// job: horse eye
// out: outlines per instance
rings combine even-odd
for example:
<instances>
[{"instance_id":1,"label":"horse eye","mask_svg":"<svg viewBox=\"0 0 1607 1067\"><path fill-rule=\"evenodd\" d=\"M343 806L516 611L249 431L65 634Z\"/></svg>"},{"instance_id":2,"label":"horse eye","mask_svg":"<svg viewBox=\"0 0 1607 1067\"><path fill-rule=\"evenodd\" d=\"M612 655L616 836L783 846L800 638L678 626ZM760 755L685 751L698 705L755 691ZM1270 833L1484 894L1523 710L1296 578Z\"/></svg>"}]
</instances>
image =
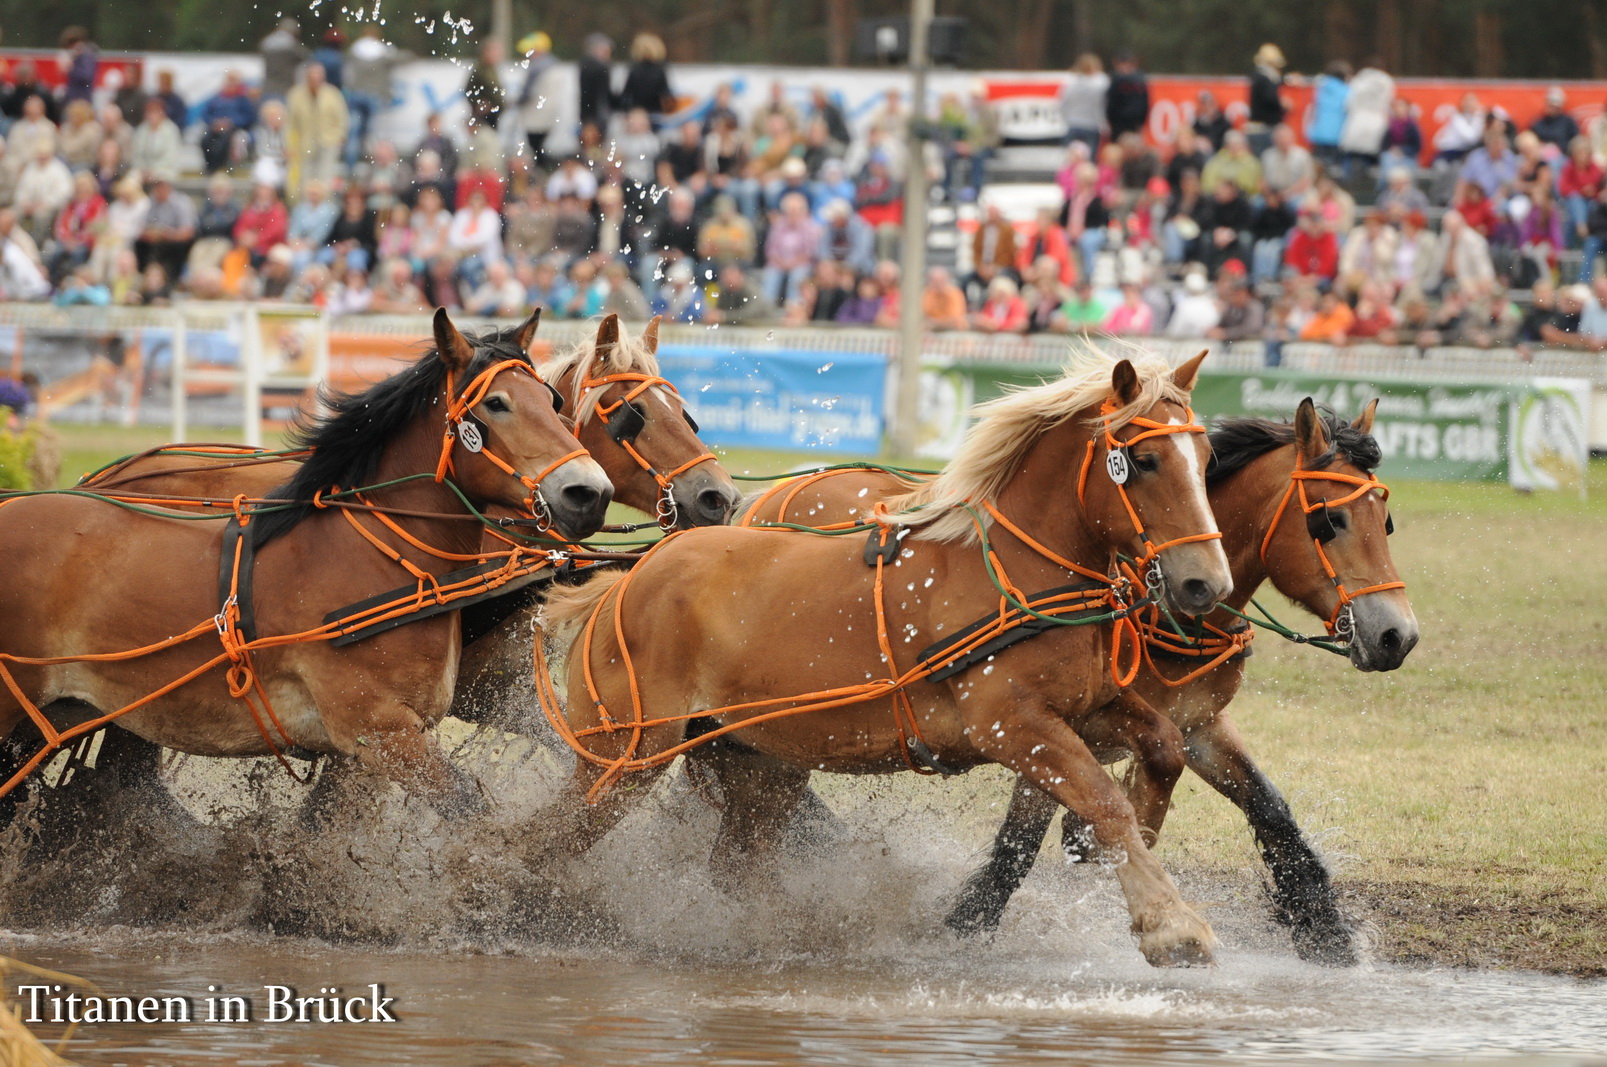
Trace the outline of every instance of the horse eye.
<instances>
[{"instance_id":1,"label":"horse eye","mask_svg":"<svg viewBox=\"0 0 1607 1067\"><path fill-rule=\"evenodd\" d=\"M1153 472L1158 470L1160 465L1160 461L1158 456L1152 454L1144 455L1139 455L1135 454L1133 460L1135 466L1139 469L1146 472Z\"/></svg>"},{"instance_id":2,"label":"horse eye","mask_svg":"<svg viewBox=\"0 0 1607 1067\"><path fill-rule=\"evenodd\" d=\"M494 396L486 400L485 405L489 411L496 413L508 413L511 409L503 398Z\"/></svg>"},{"instance_id":3,"label":"horse eye","mask_svg":"<svg viewBox=\"0 0 1607 1067\"><path fill-rule=\"evenodd\" d=\"M1348 528L1349 517L1345 511L1336 509L1330 511L1330 521L1334 528L1340 530Z\"/></svg>"}]
</instances>

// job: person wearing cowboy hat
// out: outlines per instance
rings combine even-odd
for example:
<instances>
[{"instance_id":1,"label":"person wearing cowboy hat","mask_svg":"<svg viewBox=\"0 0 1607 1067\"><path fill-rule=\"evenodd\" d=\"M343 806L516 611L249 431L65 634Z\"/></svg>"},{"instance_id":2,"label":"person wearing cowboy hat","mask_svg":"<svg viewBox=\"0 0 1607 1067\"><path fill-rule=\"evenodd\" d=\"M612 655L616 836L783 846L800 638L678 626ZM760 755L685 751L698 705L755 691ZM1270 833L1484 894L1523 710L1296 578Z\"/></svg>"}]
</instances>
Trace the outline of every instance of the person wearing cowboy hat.
<instances>
[{"instance_id":1,"label":"person wearing cowboy hat","mask_svg":"<svg viewBox=\"0 0 1607 1067\"><path fill-rule=\"evenodd\" d=\"M1270 146L1272 130L1285 120L1287 110L1279 93L1285 80L1283 71L1287 64L1281 49L1274 43L1264 43L1255 54L1253 71L1250 77L1248 123L1246 129L1252 153L1258 157Z\"/></svg>"}]
</instances>

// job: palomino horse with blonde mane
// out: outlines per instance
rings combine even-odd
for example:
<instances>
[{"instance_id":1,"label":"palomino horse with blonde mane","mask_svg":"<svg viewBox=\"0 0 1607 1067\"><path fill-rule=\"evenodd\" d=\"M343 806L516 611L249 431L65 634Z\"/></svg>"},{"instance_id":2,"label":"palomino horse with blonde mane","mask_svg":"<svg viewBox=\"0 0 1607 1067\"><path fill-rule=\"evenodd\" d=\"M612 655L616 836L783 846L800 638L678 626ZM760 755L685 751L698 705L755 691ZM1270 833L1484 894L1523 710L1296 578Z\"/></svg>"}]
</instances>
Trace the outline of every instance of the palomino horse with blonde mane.
<instances>
[{"instance_id":1,"label":"palomino horse with blonde mane","mask_svg":"<svg viewBox=\"0 0 1607 1067\"><path fill-rule=\"evenodd\" d=\"M1145 628L1145 665L1133 685L1144 700L1169 717L1181 731L1187 765L1246 813L1273 878L1275 917L1291 928L1298 953L1309 960L1342 965L1355 962L1354 929L1341 915L1325 864L1303 835L1282 796L1255 764L1226 709L1242 683L1251 632L1241 616L1265 581L1322 620L1360 671L1398 669L1418 640L1418 626L1389 553L1386 536L1392 528L1381 485L1372 474L1382 456L1371 434L1376 400L1352 424L1318 412L1310 398L1300 404L1293 424L1257 419L1229 419L1210 434L1214 457L1207 472L1208 494L1234 575L1233 592L1216 611L1192 623L1186 638L1158 624ZM969 878L946 922L961 934L994 930L1014 892L1031 870L1059 803L1022 776L985 865ZM740 521L822 524L855 520L881 498L908 491L909 482L889 472L838 469L777 486L755 500ZM731 743L699 767L713 776L727 801L767 790L791 768ZM1149 780L1174 781L1182 767L1166 767L1167 750L1130 745L1095 751L1106 763L1130 754L1146 762ZM1067 813L1067 852L1081 859L1093 850L1086 825ZM1159 834L1169 801L1169 789L1152 808L1135 796L1145 834ZM798 810L825 814L811 795Z\"/></svg>"},{"instance_id":2,"label":"palomino horse with blonde mane","mask_svg":"<svg viewBox=\"0 0 1607 1067\"><path fill-rule=\"evenodd\" d=\"M612 314L601 319L594 337L554 355L538 371L557 393L561 415L613 484L615 500L654 516L668 529L723 524L739 495L736 485L701 441L673 386L660 375L657 357L660 319L651 320L638 338L630 335ZM100 492L147 495L178 505L188 497L226 504L239 494L264 499L296 475L299 461L230 448L209 456L196 448L179 447L137 455L97 474L84 484ZM461 612L463 652L451 714L468 722L489 723L498 714L504 689L515 678L528 678L531 619L540 605L544 583L534 583L470 605ZM103 738L94 767L112 772L123 786L143 786L158 780L160 748L127 731L115 731ZM540 310L518 332L526 352ZM80 769L66 793L85 788L92 777ZM500 343L514 343L515 333L503 330L491 335ZM486 544L491 551L498 547L488 534ZM522 725L522 719L506 723L511 729Z\"/></svg>"},{"instance_id":3,"label":"palomino horse with blonde mane","mask_svg":"<svg viewBox=\"0 0 1607 1067\"><path fill-rule=\"evenodd\" d=\"M889 506L870 530L839 536L734 528L694 530L669 536L627 574L606 574L550 598L547 618L556 631L582 630L570 651L567 712L559 712L538 671L548 715L581 757L560 817L550 824L571 851L583 851L612 828L674 756L701 740L740 730L742 742L798 770L761 801L774 811L791 808L814 768L853 773L959 769L990 762L1010 766L1090 821L1100 845L1124 859L1116 865L1145 958L1158 965L1209 961L1216 941L1208 926L1183 900L1140 836L1132 807L1078 736L1098 735L1092 714L1120 701L1136 716L1160 717L1122 697L1108 623L1128 603L1106 575L1119 551L1133 554L1171 610L1202 614L1228 592L1232 581L1204 495L1205 441L1187 406L1199 359L1174 372L1159 360L1114 361L1092 352L1068 378L991 402L944 474ZM1040 626L1045 632L998 663L986 663L989 647ZM766 817L728 804L727 818ZM633 789L607 788L628 771Z\"/></svg>"},{"instance_id":4,"label":"palomino horse with blonde mane","mask_svg":"<svg viewBox=\"0 0 1607 1067\"><path fill-rule=\"evenodd\" d=\"M474 783L451 764L426 728L447 711L460 652L457 619L446 612L337 648L348 609L411 578L415 593L392 609L398 616L448 594L448 575L476 558L490 562L469 507L500 506L530 516L541 498L554 529L569 538L585 538L601 526L613 488L555 411L553 390L531 370L525 355L535 318L508 337L465 339L441 309L434 318L435 348L418 363L357 396L338 398L301 435L312 454L275 496L285 504L238 508L227 524L179 512L155 514L84 494L30 494L0 498L0 553L15 570L0 596L0 741L29 719L50 743L4 785L8 790L52 750L111 722L159 745L208 756L265 756L294 748L355 757L451 815L481 809L483 802ZM336 487L378 486L371 494L340 498ZM525 557L513 549L505 556L510 570Z\"/></svg>"}]
</instances>

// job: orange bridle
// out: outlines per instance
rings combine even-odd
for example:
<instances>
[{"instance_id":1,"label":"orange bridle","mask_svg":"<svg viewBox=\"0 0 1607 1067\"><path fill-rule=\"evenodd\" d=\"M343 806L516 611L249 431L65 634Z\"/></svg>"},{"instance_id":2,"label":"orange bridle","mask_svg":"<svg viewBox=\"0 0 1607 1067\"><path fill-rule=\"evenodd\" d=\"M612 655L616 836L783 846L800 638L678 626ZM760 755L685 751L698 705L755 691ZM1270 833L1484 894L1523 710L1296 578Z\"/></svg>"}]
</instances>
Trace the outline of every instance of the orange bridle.
<instances>
[{"instance_id":1,"label":"orange bridle","mask_svg":"<svg viewBox=\"0 0 1607 1067\"><path fill-rule=\"evenodd\" d=\"M477 420L469 420L470 411L484 400L497 376L509 370L519 370L546 384L537 372L526 362L518 359L507 359L492 365L471 380L462 393L449 402L441 451L435 474L436 483L443 482L449 472L455 475L453 445L456 440L466 451L482 456L498 468L521 483L529 491L523 502L525 510L537 520L539 531L551 528L551 515L540 488L542 481L555 470L572 460L590 454L583 446L559 457L533 477L525 475L485 446L484 433ZM446 378L446 393L451 398L454 393L454 372L449 366Z\"/></svg>"},{"instance_id":2,"label":"orange bridle","mask_svg":"<svg viewBox=\"0 0 1607 1067\"><path fill-rule=\"evenodd\" d=\"M1389 489L1375 477L1354 475L1336 471L1306 469L1303 454L1297 447L1295 469L1291 472L1289 485L1260 545L1259 558L1265 568L1267 552L1281 520L1297 493L1303 514L1308 517L1323 509L1346 505L1377 489L1387 501ZM1330 560L1323 545L1328 538L1312 535L1312 541L1325 573L1336 589L1339 600L1332 615L1324 622L1328 633L1338 638L1348 638L1351 629L1349 608L1354 600L1372 593L1406 588L1404 581L1375 583L1354 591L1348 590ZM1330 481L1355 486L1352 491L1338 498L1310 502L1305 483L1318 480Z\"/></svg>"},{"instance_id":3,"label":"orange bridle","mask_svg":"<svg viewBox=\"0 0 1607 1067\"><path fill-rule=\"evenodd\" d=\"M662 386L679 397L674 385L663 377L633 372L622 372L594 378L583 379L580 384L580 398L593 390L624 382L635 383L629 390L609 404L599 403L595 411L613 438L627 453L640 468L652 477L659 488L656 516L660 528L666 532L675 528L678 520L678 503L675 498L672 484L675 478L703 463L718 460L712 453L706 450L667 472L660 472L635 446L635 438L641 427L631 430L610 424L615 419L623 419L625 408L635 400L656 386ZM577 418L577 434L582 421Z\"/></svg>"},{"instance_id":4,"label":"orange bridle","mask_svg":"<svg viewBox=\"0 0 1607 1067\"><path fill-rule=\"evenodd\" d=\"M1145 548L1144 554L1133 563L1134 568L1154 590L1160 583L1158 556L1167 549L1185 544L1222 539L1219 531L1180 536L1158 544L1152 541L1126 489L1132 472L1127 450L1139 442L1151 438L1180 433L1206 434L1206 428L1197 422L1191 408L1185 408L1188 420L1182 424L1165 423L1143 416L1134 416L1129 422L1142 431L1125 440L1119 439L1109 428L1110 418L1121 405L1111 396L1102 404L1101 415L1105 420L1102 433L1106 456L1106 467L1135 531ZM1086 516L1086 489L1096 450L1097 433L1088 443L1078 482L1078 500Z\"/></svg>"}]
</instances>

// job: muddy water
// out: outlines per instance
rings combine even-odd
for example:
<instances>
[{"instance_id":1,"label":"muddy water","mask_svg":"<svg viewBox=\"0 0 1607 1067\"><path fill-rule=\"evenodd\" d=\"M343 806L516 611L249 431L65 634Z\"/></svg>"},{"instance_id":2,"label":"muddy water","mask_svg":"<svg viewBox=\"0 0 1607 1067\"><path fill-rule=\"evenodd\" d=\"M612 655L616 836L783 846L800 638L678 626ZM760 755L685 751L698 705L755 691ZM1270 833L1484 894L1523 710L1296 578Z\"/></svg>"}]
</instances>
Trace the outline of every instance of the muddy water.
<instances>
[{"instance_id":1,"label":"muddy water","mask_svg":"<svg viewBox=\"0 0 1607 1067\"><path fill-rule=\"evenodd\" d=\"M1254 879L1176 871L1183 893L1202 908L1224 943L1215 969L1156 972L1135 951L1112 873L1046 854L990 942L956 941L940 924L947 903L975 857L987 821L959 817L1003 781L822 783L842 825L783 859L774 878L733 896L710 882L705 861L716 817L676 774L586 859L531 863L529 842L542 838L541 812L562 769L541 752L466 753L482 768L499 813L493 826L446 828L395 792L361 783L339 798L332 823L315 836L298 828L290 792L275 779L187 766L173 778L179 796L204 823L177 831L155 801L90 829L46 858L0 838L0 952L92 979L108 995L188 998L194 1018L205 1018L208 995L246 996L254 1005L251 1023L103 1024L81 1028L69 1053L81 1064L755 1064L985 1064L1039 1061L1115 1064L1298 1060L1453 1062L1486 1057L1607 1066L1607 983L1508 974L1412 970L1374 964L1337 972L1300 963L1267 913ZM379 983L399 1022L366 1025L271 1022L268 984L365 997Z\"/></svg>"}]
</instances>

